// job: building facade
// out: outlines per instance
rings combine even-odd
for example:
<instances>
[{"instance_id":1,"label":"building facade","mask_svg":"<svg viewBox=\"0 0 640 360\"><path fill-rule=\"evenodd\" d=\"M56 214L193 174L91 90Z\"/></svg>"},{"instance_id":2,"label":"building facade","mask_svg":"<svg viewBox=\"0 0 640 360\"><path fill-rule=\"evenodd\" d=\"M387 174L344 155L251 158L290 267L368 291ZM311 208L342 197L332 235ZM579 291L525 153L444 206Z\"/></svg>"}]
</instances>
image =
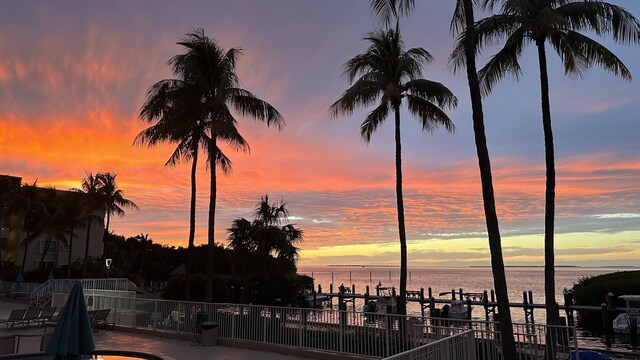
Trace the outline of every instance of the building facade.
<instances>
[{"instance_id":1,"label":"building facade","mask_svg":"<svg viewBox=\"0 0 640 360\"><path fill-rule=\"evenodd\" d=\"M84 259L88 243L88 257L103 257L103 242L104 228L102 224L93 219L87 241L87 232L88 224L83 224L74 228L71 244L68 238L64 240L51 237L46 233L39 234L30 241L24 242L32 229L25 229L23 217L18 213L11 213L5 210L0 218L0 260L11 262L18 266L22 266L25 272L36 269L42 264L45 268L51 268L69 265L69 254L71 250L71 262ZM3 192L20 190L21 178L12 176L0 175L0 180ZM104 211L94 211L95 218L104 219ZM56 190L60 195L68 191ZM49 243L48 249L46 249L48 239ZM43 256L45 249L47 253Z\"/></svg>"}]
</instances>

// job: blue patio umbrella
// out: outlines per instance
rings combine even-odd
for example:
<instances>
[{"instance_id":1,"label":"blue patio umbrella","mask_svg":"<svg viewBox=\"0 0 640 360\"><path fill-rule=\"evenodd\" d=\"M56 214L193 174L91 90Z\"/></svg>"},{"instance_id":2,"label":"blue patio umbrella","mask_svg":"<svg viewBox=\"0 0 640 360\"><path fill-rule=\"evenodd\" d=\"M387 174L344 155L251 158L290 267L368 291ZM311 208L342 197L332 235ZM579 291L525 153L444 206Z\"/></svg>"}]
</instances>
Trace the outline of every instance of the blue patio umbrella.
<instances>
[{"instance_id":1,"label":"blue patio umbrella","mask_svg":"<svg viewBox=\"0 0 640 360\"><path fill-rule=\"evenodd\" d=\"M95 344L93 339L92 330L88 314L81 283L77 281L73 287L58 321L50 341L46 348L46 353L56 356L53 359L82 359L82 355L88 354L95 349Z\"/></svg>"}]
</instances>

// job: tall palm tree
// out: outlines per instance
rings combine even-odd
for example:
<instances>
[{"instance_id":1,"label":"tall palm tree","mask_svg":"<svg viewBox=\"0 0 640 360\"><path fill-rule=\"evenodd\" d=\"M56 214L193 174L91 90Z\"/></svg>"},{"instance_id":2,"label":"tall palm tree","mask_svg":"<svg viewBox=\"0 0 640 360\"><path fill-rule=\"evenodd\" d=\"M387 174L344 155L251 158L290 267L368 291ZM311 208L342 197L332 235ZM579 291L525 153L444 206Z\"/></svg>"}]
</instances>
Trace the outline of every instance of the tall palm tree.
<instances>
[{"instance_id":1,"label":"tall palm tree","mask_svg":"<svg viewBox=\"0 0 640 360\"><path fill-rule=\"evenodd\" d=\"M499 312L499 325L502 336L502 350L506 359L511 359L516 357L515 345L506 278L499 226L494 193L490 160L485 132L482 97L476 63L476 56L474 7L478 4L478 0L457 0L450 28L453 34L458 36L455 48L450 57L450 62L453 66L454 72L461 67L465 67L470 94L474 135L480 173L484 209L491 259L491 265Z\"/></svg>"},{"instance_id":2,"label":"tall palm tree","mask_svg":"<svg viewBox=\"0 0 640 360\"><path fill-rule=\"evenodd\" d=\"M102 226L103 222L103 218L95 214L97 210L103 209L104 203L103 197L101 192L102 182L98 176L94 176L91 172L85 174L85 178L82 178L81 189L73 189L73 190L84 193L83 200L81 205L82 211L82 217L86 223L85 249L83 261L83 278L86 278L87 274L87 269L89 254L90 238L91 228L94 221Z\"/></svg>"},{"instance_id":3,"label":"tall palm tree","mask_svg":"<svg viewBox=\"0 0 640 360\"><path fill-rule=\"evenodd\" d=\"M378 106L369 113L361 126L360 134L365 141L369 142L373 133L381 125L392 111L395 117L395 155L397 212L401 259L400 286L398 313L406 314L407 252L402 189L401 143L400 128L400 107L404 98L410 112L417 117L424 131L432 131L438 126L442 126L449 131L454 131L454 125L442 109L457 107L457 100L450 90L440 83L421 78L423 65L432 61L432 56L424 48L413 48L405 51L403 42L397 24L396 28L371 32L363 39L371 43L366 52L357 55L345 63L345 73L352 84L330 108L331 116L335 118L341 114L348 115L352 114L356 107L371 105L379 101Z\"/></svg>"},{"instance_id":4,"label":"tall palm tree","mask_svg":"<svg viewBox=\"0 0 640 360\"><path fill-rule=\"evenodd\" d=\"M132 201L124 197L124 191L118 188L116 181L117 173L105 172L96 175L101 183L100 190L106 217L105 236L109 233L110 220L112 214L122 217L125 213L123 208L139 209L137 205Z\"/></svg>"},{"instance_id":5,"label":"tall palm tree","mask_svg":"<svg viewBox=\"0 0 640 360\"><path fill-rule=\"evenodd\" d=\"M216 171L217 167L230 169L231 163L218 147L218 143L223 143L235 149L248 149L247 143L238 132L237 121L232 113L232 109L243 116L248 116L275 126L279 129L285 124L281 114L272 106L248 91L239 87L239 81L235 70L236 62L241 53L240 48L232 48L226 51L211 38L205 35L203 29L196 29L177 43L185 48L185 52L174 57L171 62L174 68L174 75L197 88L198 99L201 104L200 120L205 124L210 141L208 148L208 163L210 167L210 191L208 225L208 248L205 297L206 301L212 301L213 295L214 256L215 240L215 218L217 183Z\"/></svg>"},{"instance_id":6,"label":"tall palm tree","mask_svg":"<svg viewBox=\"0 0 640 360\"><path fill-rule=\"evenodd\" d=\"M547 67L546 45L548 41L559 56L567 75L581 77L592 65L598 65L604 69L626 80L631 80L631 74L625 65L612 52L596 41L582 34L582 31L592 32L598 35L611 35L614 41L624 44L640 44L640 23L633 15L623 8L598 0L483 0L489 8L499 1L502 5L499 13L477 22L475 40L480 48L501 39L505 40L504 47L497 52L479 72L482 89L485 94L489 93L497 82L508 75L513 75L517 80L521 75L521 70L518 60L526 45L534 44L537 48L540 75L542 118L545 146L546 183L545 202L545 302L548 325L555 325L559 322L555 298L554 239L555 193L555 166L553 137L549 93L549 83Z\"/></svg>"},{"instance_id":7,"label":"tall palm tree","mask_svg":"<svg viewBox=\"0 0 640 360\"><path fill-rule=\"evenodd\" d=\"M207 154L210 141L207 131L204 109L197 86L190 84L184 79L164 79L153 85L147 95L147 99L140 112L140 117L143 121L150 122L157 120L155 124L142 131L134 141L134 145L144 145L153 146L163 143L177 143L175 150L164 166L175 166L183 161L191 161L191 192L188 246L186 253L185 270L185 300L190 300L190 290L195 234L196 198L197 189L196 182L196 172L199 152L201 148ZM222 168L229 169L228 163Z\"/></svg>"}]
</instances>

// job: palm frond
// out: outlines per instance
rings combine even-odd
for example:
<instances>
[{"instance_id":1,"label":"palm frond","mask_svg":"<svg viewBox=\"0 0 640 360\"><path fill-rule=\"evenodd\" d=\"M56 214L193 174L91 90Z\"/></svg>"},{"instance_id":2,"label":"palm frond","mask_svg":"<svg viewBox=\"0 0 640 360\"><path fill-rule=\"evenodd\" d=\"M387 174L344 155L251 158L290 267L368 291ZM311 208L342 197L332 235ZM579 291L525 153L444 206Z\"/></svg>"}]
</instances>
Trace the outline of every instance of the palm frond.
<instances>
[{"instance_id":1,"label":"palm frond","mask_svg":"<svg viewBox=\"0 0 640 360\"><path fill-rule=\"evenodd\" d=\"M498 44L503 39L511 37L513 33L520 30L521 31L523 19L519 15L501 14L498 14L482 19L475 23L476 36L475 43L478 49L483 49L488 46L493 46Z\"/></svg>"},{"instance_id":2,"label":"palm frond","mask_svg":"<svg viewBox=\"0 0 640 360\"><path fill-rule=\"evenodd\" d=\"M428 101L433 102L439 107L444 108L456 108L458 103L456 96L445 86L441 83L424 79L415 79L407 82L404 87L411 95L422 98Z\"/></svg>"},{"instance_id":3,"label":"palm frond","mask_svg":"<svg viewBox=\"0 0 640 360\"><path fill-rule=\"evenodd\" d=\"M556 36L550 37L550 41L560 56L565 66L565 72L572 75L583 76L584 71L588 70L591 66L596 65L613 74L627 81L631 81L632 76L630 71L618 57L605 47L596 41L586 36L574 31L566 31L565 33L561 33ZM571 60L574 58L580 59L574 64Z\"/></svg>"},{"instance_id":4,"label":"palm frond","mask_svg":"<svg viewBox=\"0 0 640 360\"><path fill-rule=\"evenodd\" d=\"M578 1L566 3L558 7L558 11L569 21L571 30L578 31L592 31L599 35L605 35L610 34L616 42L628 45L635 44L640 44L640 21L628 11L622 7L601 1Z\"/></svg>"},{"instance_id":5,"label":"palm frond","mask_svg":"<svg viewBox=\"0 0 640 360\"><path fill-rule=\"evenodd\" d=\"M229 100L231 104L238 112L244 116L247 115L256 120L263 121L269 126L274 125L280 130L285 124L282 115L271 105L265 101L257 98L248 91L235 88L229 90Z\"/></svg>"},{"instance_id":6,"label":"palm frond","mask_svg":"<svg viewBox=\"0 0 640 360\"><path fill-rule=\"evenodd\" d=\"M439 126L450 132L455 132L455 127L453 123L443 110L431 102L421 97L411 95L407 95L407 105L410 112L417 117L422 127L423 131L433 132Z\"/></svg>"},{"instance_id":7,"label":"palm frond","mask_svg":"<svg viewBox=\"0 0 640 360\"><path fill-rule=\"evenodd\" d=\"M369 0L369 5L373 17L383 22L388 26L391 22L392 19L401 16L408 15L414 8L415 4L415 0Z\"/></svg>"},{"instance_id":8,"label":"palm frond","mask_svg":"<svg viewBox=\"0 0 640 360\"><path fill-rule=\"evenodd\" d=\"M525 33L523 28L518 28L507 40L504 47L498 53L491 57L488 62L478 73L482 91L485 96L489 94L497 83L506 76L510 75L517 80L521 75L521 68L519 64L518 59L523 50L525 42L530 40L524 36Z\"/></svg>"},{"instance_id":9,"label":"palm frond","mask_svg":"<svg viewBox=\"0 0 640 360\"><path fill-rule=\"evenodd\" d=\"M390 109L388 101L382 101L381 104L369 113L366 118L361 125L360 130L361 137L368 143L371 139L372 135L375 131L384 121L388 117Z\"/></svg>"},{"instance_id":10,"label":"palm frond","mask_svg":"<svg viewBox=\"0 0 640 360\"><path fill-rule=\"evenodd\" d=\"M355 109L360 106L366 107L376 103L381 94L384 90L384 85L378 82L366 80L365 78L362 78L357 81L348 89L341 96L335 103L330 106L329 111L333 119L341 115L351 115Z\"/></svg>"}]
</instances>

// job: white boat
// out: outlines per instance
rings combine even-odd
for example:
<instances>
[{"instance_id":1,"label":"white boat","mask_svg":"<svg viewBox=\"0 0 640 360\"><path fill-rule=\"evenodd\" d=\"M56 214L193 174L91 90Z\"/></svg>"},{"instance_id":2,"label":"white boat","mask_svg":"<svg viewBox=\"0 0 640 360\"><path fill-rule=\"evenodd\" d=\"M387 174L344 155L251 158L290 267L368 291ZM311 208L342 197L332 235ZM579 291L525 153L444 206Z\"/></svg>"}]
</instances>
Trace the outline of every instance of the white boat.
<instances>
[{"instance_id":1,"label":"white boat","mask_svg":"<svg viewBox=\"0 0 640 360\"><path fill-rule=\"evenodd\" d=\"M452 299L450 303L443 306L442 312L442 316L453 319L467 319L470 311L470 305L465 304L467 302L460 299ZM460 292L460 297L463 297L475 299L477 293L464 293ZM441 296L447 296L451 294L451 292L444 292L439 294Z\"/></svg>"},{"instance_id":2,"label":"white boat","mask_svg":"<svg viewBox=\"0 0 640 360\"><path fill-rule=\"evenodd\" d=\"M371 300L363 307L363 311L369 313L385 314L389 313L393 314L397 314L397 303L396 299L392 296L393 292L392 288L378 286L377 288L380 295L376 300ZM390 306L390 313L388 311Z\"/></svg>"},{"instance_id":3,"label":"white boat","mask_svg":"<svg viewBox=\"0 0 640 360\"><path fill-rule=\"evenodd\" d=\"M613 321L613 328L614 332L622 334L630 334L631 323L635 320L636 327L640 321L640 295L623 295L618 298L625 300L626 304L626 312L617 316Z\"/></svg>"},{"instance_id":4,"label":"white boat","mask_svg":"<svg viewBox=\"0 0 640 360\"><path fill-rule=\"evenodd\" d=\"M468 307L460 300L452 300L451 303L449 311L449 318L456 319L467 319L468 313Z\"/></svg>"},{"instance_id":5,"label":"white boat","mask_svg":"<svg viewBox=\"0 0 640 360\"><path fill-rule=\"evenodd\" d=\"M309 307L314 308L323 308L325 304L326 301L328 301L328 296L326 295L315 294L315 307L314 304L314 297L313 293L309 292L308 292L306 293L305 294L305 299Z\"/></svg>"}]
</instances>

